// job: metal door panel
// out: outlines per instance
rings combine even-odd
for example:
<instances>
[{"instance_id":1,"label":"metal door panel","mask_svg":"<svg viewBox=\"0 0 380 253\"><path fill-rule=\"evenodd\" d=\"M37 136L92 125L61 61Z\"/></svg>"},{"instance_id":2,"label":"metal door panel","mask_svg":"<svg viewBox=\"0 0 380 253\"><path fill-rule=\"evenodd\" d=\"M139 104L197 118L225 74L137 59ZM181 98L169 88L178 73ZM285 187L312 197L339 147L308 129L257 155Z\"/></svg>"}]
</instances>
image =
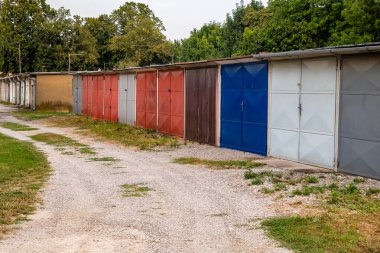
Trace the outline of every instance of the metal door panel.
<instances>
[{"instance_id":1,"label":"metal door panel","mask_svg":"<svg viewBox=\"0 0 380 253\"><path fill-rule=\"evenodd\" d=\"M363 176L380 179L380 115L379 111L380 105L380 54L374 54L372 55L349 56L343 57L342 68L342 74L340 119L339 166L337 170Z\"/></svg>"},{"instance_id":2,"label":"metal door panel","mask_svg":"<svg viewBox=\"0 0 380 253\"><path fill-rule=\"evenodd\" d=\"M146 95L146 73L137 73L136 78L136 125L139 127L146 127L146 100L147 102Z\"/></svg>"},{"instance_id":3,"label":"metal door panel","mask_svg":"<svg viewBox=\"0 0 380 253\"><path fill-rule=\"evenodd\" d=\"M121 123L127 123L127 110L128 106L127 106L128 86L128 76L126 75L120 75L119 86L119 90L118 94L119 98L119 112L118 110L119 115L118 115L120 124Z\"/></svg>"},{"instance_id":4,"label":"metal door panel","mask_svg":"<svg viewBox=\"0 0 380 253\"><path fill-rule=\"evenodd\" d=\"M299 94L272 94L271 99L271 116L270 120L272 129L285 129L289 130L298 131L299 127L299 112L298 108L299 104Z\"/></svg>"},{"instance_id":5,"label":"metal door panel","mask_svg":"<svg viewBox=\"0 0 380 253\"><path fill-rule=\"evenodd\" d=\"M201 98L199 94L200 83L204 83L205 75L205 69L190 69L186 71L186 96L185 100L186 104L186 139L188 140L200 142L200 137L199 128L200 124L199 122L201 118L200 115L201 109L200 111L199 101Z\"/></svg>"},{"instance_id":6,"label":"metal door panel","mask_svg":"<svg viewBox=\"0 0 380 253\"><path fill-rule=\"evenodd\" d=\"M91 76L93 77L90 77L92 81L92 85L91 89L92 95L92 105L91 114L92 118L96 119L97 118L98 108L98 80L96 76Z\"/></svg>"},{"instance_id":7,"label":"metal door panel","mask_svg":"<svg viewBox=\"0 0 380 253\"><path fill-rule=\"evenodd\" d=\"M306 60L302 60L302 92L330 92L335 93L336 87L336 65L337 63L336 58L324 58L326 59Z\"/></svg>"},{"instance_id":8,"label":"metal door panel","mask_svg":"<svg viewBox=\"0 0 380 253\"><path fill-rule=\"evenodd\" d=\"M83 85L81 76L78 76L77 79L77 114L82 115L82 109L83 111L82 105L83 105L82 101Z\"/></svg>"},{"instance_id":9,"label":"metal door panel","mask_svg":"<svg viewBox=\"0 0 380 253\"><path fill-rule=\"evenodd\" d=\"M242 88L243 82L243 77L242 73L244 68L240 65L232 65L230 66L226 66L222 67L222 73L221 73L223 81L222 80L223 88L221 88L225 91L230 90L239 90L239 92Z\"/></svg>"},{"instance_id":10,"label":"metal door panel","mask_svg":"<svg viewBox=\"0 0 380 253\"><path fill-rule=\"evenodd\" d=\"M335 140L334 135L323 135L310 133L306 133L302 132L300 135L300 160L307 163L329 167L334 167L334 149L335 145L334 144Z\"/></svg>"},{"instance_id":11,"label":"metal door panel","mask_svg":"<svg viewBox=\"0 0 380 253\"><path fill-rule=\"evenodd\" d=\"M298 161L298 151L299 139L299 135L298 131L291 131L276 129L271 129L271 145L270 152L272 156L275 156L281 158L289 159L294 161Z\"/></svg>"},{"instance_id":12,"label":"metal door panel","mask_svg":"<svg viewBox=\"0 0 380 253\"><path fill-rule=\"evenodd\" d=\"M241 108L242 94L241 90L237 91L222 91L221 98L221 146L231 148L237 149L241 149L242 141L241 142L242 136L242 110ZM223 80L222 83L223 86Z\"/></svg>"},{"instance_id":13,"label":"metal door panel","mask_svg":"<svg viewBox=\"0 0 380 253\"><path fill-rule=\"evenodd\" d=\"M145 127L152 129L156 129L157 127L157 72L147 72L146 79L147 77L147 94L146 119L147 117L146 122L147 126Z\"/></svg>"},{"instance_id":14,"label":"metal door panel","mask_svg":"<svg viewBox=\"0 0 380 253\"><path fill-rule=\"evenodd\" d=\"M78 79L77 81L78 77L77 76L73 76L72 87L73 106L73 112L74 114L78 114L78 102L77 104L78 98L77 85Z\"/></svg>"},{"instance_id":15,"label":"metal door panel","mask_svg":"<svg viewBox=\"0 0 380 253\"><path fill-rule=\"evenodd\" d=\"M171 75L170 71L160 71L158 77L158 92L159 96L158 105L158 131L162 132L163 133L170 134L171 126L170 112L171 108L170 109L171 99Z\"/></svg>"},{"instance_id":16,"label":"metal door panel","mask_svg":"<svg viewBox=\"0 0 380 253\"><path fill-rule=\"evenodd\" d=\"M243 123L242 134L242 150L262 155L267 155L267 126L265 125L261 125L245 122Z\"/></svg>"},{"instance_id":17,"label":"metal door panel","mask_svg":"<svg viewBox=\"0 0 380 253\"><path fill-rule=\"evenodd\" d=\"M105 110L105 84L104 77L102 76L98 76L97 79L97 90L98 88L97 97L97 104L98 102L97 109L97 114L96 118L100 120L101 120L104 118Z\"/></svg>"},{"instance_id":18,"label":"metal door panel","mask_svg":"<svg viewBox=\"0 0 380 253\"><path fill-rule=\"evenodd\" d=\"M374 141L380 141L380 96L368 95L344 95L341 102L343 106L341 110L341 128L340 132L341 136L358 139Z\"/></svg>"},{"instance_id":19,"label":"metal door panel","mask_svg":"<svg viewBox=\"0 0 380 253\"><path fill-rule=\"evenodd\" d=\"M339 171L340 171L357 175L374 178L380 180L380 166L379 168L380 160L380 141L370 141L340 137L340 162Z\"/></svg>"},{"instance_id":20,"label":"metal door panel","mask_svg":"<svg viewBox=\"0 0 380 253\"><path fill-rule=\"evenodd\" d=\"M333 135L335 130L336 100L334 94L303 94L301 98L302 109L301 126L301 131L310 131L314 132L325 133Z\"/></svg>"},{"instance_id":21,"label":"metal door panel","mask_svg":"<svg viewBox=\"0 0 380 253\"><path fill-rule=\"evenodd\" d=\"M104 102L103 109L104 113L103 118L104 120L109 121L111 120L111 113L112 105L111 107L112 101L112 83L111 76L107 76L104 76Z\"/></svg>"},{"instance_id":22,"label":"metal door panel","mask_svg":"<svg viewBox=\"0 0 380 253\"><path fill-rule=\"evenodd\" d=\"M367 94L375 93L378 94L380 93L380 81L379 83L380 75L380 58L377 54L372 56L364 56L348 57L344 58L343 63L343 70L344 74L342 76L342 89L346 94L351 93L360 93L364 91Z\"/></svg>"},{"instance_id":23,"label":"metal door panel","mask_svg":"<svg viewBox=\"0 0 380 253\"><path fill-rule=\"evenodd\" d=\"M278 91L297 92L298 94L301 75L301 61L285 61L283 62L272 62L273 67L272 70L272 91Z\"/></svg>"},{"instance_id":24,"label":"metal door panel","mask_svg":"<svg viewBox=\"0 0 380 253\"><path fill-rule=\"evenodd\" d=\"M131 125L135 125L136 119L136 82L135 75L131 74L129 74L128 77L128 81L127 104L127 123Z\"/></svg>"},{"instance_id":25,"label":"metal door panel","mask_svg":"<svg viewBox=\"0 0 380 253\"><path fill-rule=\"evenodd\" d=\"M170 91L171 89L170 96L171 94L170 103L171 128L171 134L180 137L184 137L184 72L182 69L177 71L171 71L171 82Z\"/></svg>"},{"instance_id":26,"label":"metal door panel","mask_svg":"<svg viewBox=\"0 0 380 253\"><path fill-rule=\"evenodd\" d=\"M118 76L116 75L112 75L111 78L111 112L110 121L113 122L118 122Z\"/></svg>"}]
</instances>

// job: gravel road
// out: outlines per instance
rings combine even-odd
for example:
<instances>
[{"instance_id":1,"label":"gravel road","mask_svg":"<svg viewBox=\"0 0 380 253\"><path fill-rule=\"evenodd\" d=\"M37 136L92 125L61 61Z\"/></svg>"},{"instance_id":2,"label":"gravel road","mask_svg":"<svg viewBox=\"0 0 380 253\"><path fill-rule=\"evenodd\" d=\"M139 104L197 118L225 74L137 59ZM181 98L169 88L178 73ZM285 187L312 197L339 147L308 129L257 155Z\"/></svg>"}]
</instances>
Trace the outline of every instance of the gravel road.
<instances>
[{"instance_id":1,"label":"gravel road","mask_svg":"<svg viewBox=\"0 0 380 253\"><path fill-rule=\"evenodd\" d=\"M40 129L32 132L14 132L0 127L0 132L19 139L31 141L30 135L45 132L49 132L66 135L94 148L100 157L111 157L121 160L113 163L88 161L91 156L78 154L64 155L62 151L48 145L34 142L37 147L45 152L53 168L53 172L41 195L43 202L29 220L17 226L17 230L0 242L0 252L227 252L288 252L266 236L259 226L261 219L275 215L274 211L269 207L272 203L270 199L262 197L253 190L243 178L243 171L233 170L216 171L199 166L185 166L172 163L174 157L195 156L203 158L245 158L254 156L246 153L193 144L171 151L159 152L137 151L109 143L101 142L93 138L80 136L72 129L49 128L37 122L22 122ZM141 183L153 189L147 196L139 198L124 198L121 185ZM8 108L0 105L0 121L20 121L7 114Z\"/></svg>"}]
</instances>

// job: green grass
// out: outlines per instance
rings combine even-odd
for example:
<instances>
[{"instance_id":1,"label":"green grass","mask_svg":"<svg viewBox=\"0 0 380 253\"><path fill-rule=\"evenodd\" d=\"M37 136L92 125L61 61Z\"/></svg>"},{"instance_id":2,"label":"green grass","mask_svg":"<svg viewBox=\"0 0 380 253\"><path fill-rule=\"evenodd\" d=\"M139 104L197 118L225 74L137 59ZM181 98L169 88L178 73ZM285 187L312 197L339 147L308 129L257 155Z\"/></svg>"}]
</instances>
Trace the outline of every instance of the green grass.
<instances>
[{"instance_id":1,"label":"green grass","mask_svg":"<svg viewBox=\"0 0 380 253\"><path fill-rule=\"evenodd\" d=\"M269 235L282 243L282 245L298 252L316 253L323 252L355 252L355 250L359 250L358 246L361 239L360 236L354 227L349 226L339 226L336 221L329 217L281 217L279 218L273 218L263 221L262 225Z\"/></svg>"},{"instance_id":2,"label":"green grass","mask_svg":"<svg viewBox=\"0 0 380 253\"><path fill-rule=\"evenodd\" d=\"M204 165L210 168L217 169L248 169L260 167L264 166L264 164L260 163L250 160L209 160L201 159L193 157L182 157L174 160L174 164L175 163L186 165Z\"/></svg>"},{"instance_id":3,"label":"green grass","mask_svg":"<svg viewBox=\"0 0 380 253\"><path fill-rule=\"evenodd\" d=\"M145 185L145 184L140 183L138 184L125 184L121 186L124 190L124 192L123 196L126 197L143 197L147 196L148 192L152 191L152 189L146 186Z\"/></svg>"},{"instance_id":4,"label":"green grass","mask_svg":"<svg viewBox=\"0 0 380 253\"><path fill-rule=\"evenodd\" d=\"M94 155L97 154L92 148L88 147L81 147L80 149L79 147L79 152L82 154L90 155Z\"/></svg>"},{"instance_id":5,"label":"green grass","mask_svg":"<svg viewBox=\"0 0 380 253\"><path fill-rule=\"evenodd\" d=\"M319 179L318 178L314 176L309 176L311 177L307 177L305 180L306 183L311 184L315 184L319 183Z\"/></svg>"},{"instance_id":6,"label":"green grass","mask_svg":"<svg viewBox=\"0 0 380 253\"><path fill-rule=\"evenodd\" d=\"M121 160L117 159L116 159L112 157L100 157L98 158L90 158L89 160L96 162L117 162Z\"/></svg>"},{"instance_id":7,"label":"green grass","mask_svg":"<svg viewBox=\"0 0 380 253\"><path fill-rule=\"evenodd\" d=\"M17 118L21 120L29 121L40 120L49 118L54 117L60 117L69 115L69 113L64 112L60 112L42 111L22 110L20 111L13 112L13 115Z\"/></svg>"},{"instance_id":8,"label":"green grass","mask_svg":"<svg viewBox=\"0 0 380 253\"><path fill-rule=\"evenodd\" d=\"M10 122L4 122L0 125L4 128L6 128L15 131L29 131L38 130L38 128L34 128L24 125L16 123Z\"/></svg>"},{"instance_id":9,"label":"green grass","mask_svg":"<svg viewBox=\"0 0 380 253\"><path fill-rule=\"evenodd\" d=\"M157 147L175 148L179 146L177 138L163 135L158 133L153 130L138 128L132 126L121 124L99 121L94 120L83 116L77 116L71 115L64 117L58 117L49 119L49 122L56 127L74 127L80 130L88 130L86 132L121 144L125 146L136 147L142 150L151 150Z\"/></svg>"},{"instance_id":10,"label":"green grass","mask_svg":"<svg viewBox=\"0 0 380 253\"><path fill-rule=\"evenodd\" d=\"M33 212L36 204L39 200L37 196L38 192L41 188L48 177L50 172L50 166L44 154L36 149L31 143L19 141L0 134L0 236L9 231L11 225L21 221L25 220L27 215Z\"/></svg>"}]
</instances>

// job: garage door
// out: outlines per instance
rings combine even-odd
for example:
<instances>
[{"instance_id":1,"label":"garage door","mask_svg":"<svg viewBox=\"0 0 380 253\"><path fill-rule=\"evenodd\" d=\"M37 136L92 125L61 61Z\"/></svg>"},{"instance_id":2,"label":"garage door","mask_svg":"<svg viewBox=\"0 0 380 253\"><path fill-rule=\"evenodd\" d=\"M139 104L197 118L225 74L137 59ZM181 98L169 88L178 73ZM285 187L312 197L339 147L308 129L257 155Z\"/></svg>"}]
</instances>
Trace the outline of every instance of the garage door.
<instances>
[{"instance_id":1,"label":"garage door","mask_svg":"<svg viewBox=\"0 0 380 253\"><path fill-rule=\"evenodd\" d=\"M341 108L340 121L339 171L380 179L380 115L379 111L380 105L380 55L368 56L344 57L342 64Z\"/></svg>"},{"instance_id":2,"label":"garage door","mask_svg":"<svg viewBox=\"0 0 380 253\"><path fill-rule=\"evenodd\" d=\"M273 62L272 73L270 131L270 155L273 156L331 168L334 167L335 159L335 142L336 100L335 96L336 92L336 81L337 71L335 58L330 58L326 59L318 59L298 61Z\"/></svg>"},{"instance_id":3,"label":"garage door","mask_svg":"<svg viewBox=\"0 0 380 253\"><path fill-rule=\"evenodd\" d=\"M179 137L183 137L184 133L184 74L183 70L178 70L174 71L160 71L158 81L158 93L159 97L158 104L158 130L163 133L174 135Z\"/></svg>"},{"instance_id":4,"label":"garage door","mask_svg":"<svg viewBox=\"0 0 380 253\"><path fill-rule=\"evenodd\" d=\"M105 75L104 78L104 101L103 106L104 104L103 115L103 119L110 122L117 122L118 120L118 75Z\"/></svg>"},{"instance_id":5,"label":"garage door","mask_svg":"<svg viewBox=\"0 0 380 253\"><path fill-rule=\"evenodd\" d=\"M136 122L137 126L145 128L156 129L157 127L157 71L153 72L145 72L137 73L136 82Z\"/></svg>"},{"instance_id":6,"label":"garage door","mask_svg":"<svg viewBox=\"0 0 380 253\"><path fill-rule=\"evenodd\" d=\"M216 89L218 70L217 68L203 68L199 69L192 69L186 70L186 139L211 145L216 145Z\"/></svg>"},{"instance_id":7,"label":"garage door","mask_svg":"<svg viewBox=\"0 0 380 253\"><path fill-rule=\"evenodd\" d=\"M73 112L76 114L81 115L82 113L82 76L78 75L77 75L73 77Z\"/></svg>"},{"instance_id":8,"label":"garage door","mask_svg":"<svg viewBox=\"0 0 380 253\"><path fill-rule=\"evenodd\" d=\"M119 122L135 126L136 118L136 81L135 74L124 74L120 75L119 82Z\"/></svg>"},{"instance_id":9,"label":"garage door","mask_svg":"<svg viewBox=\"0 0 380 253\"><path fill-rule=\"evenodd\" d=\"M267 153L267 131L268 89L268 67L266 62L237 65L222 66L221 101L221 146L223 147L246 151L264 155Z\"/></svg>"}]
</instances>

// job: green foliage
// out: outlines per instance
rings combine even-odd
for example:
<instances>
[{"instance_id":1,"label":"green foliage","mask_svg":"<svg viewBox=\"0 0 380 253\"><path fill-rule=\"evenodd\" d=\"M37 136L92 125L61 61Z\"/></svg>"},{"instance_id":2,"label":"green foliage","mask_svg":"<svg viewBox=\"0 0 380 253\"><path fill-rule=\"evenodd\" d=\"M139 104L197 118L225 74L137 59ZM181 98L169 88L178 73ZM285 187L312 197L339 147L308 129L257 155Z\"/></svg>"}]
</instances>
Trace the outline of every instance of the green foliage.
<instances>
[{"instance_id":1,"label":"green foliage","mask_svg":"<svg viewBox=\"0 0 380 253\"><path fill-rule=\"evenodd\" d=\"M380 1L375 0L271 0L265 9L259 1L254 1L246 5L241 1L231 13L227 15L225 22L216 26L205 25L198 30L194 30L190 37L179 42L175 51L176 58L182 60L202 60L219 57L226 57L263 52L275 52L338 45L380 41ZM202 35L205 28L208 34L218 34L222 40L215 46L213 37ZM205 52L208 46L210 50ZM188 52L192 53L190 58Z\"/></svg>"}]
</instances>

